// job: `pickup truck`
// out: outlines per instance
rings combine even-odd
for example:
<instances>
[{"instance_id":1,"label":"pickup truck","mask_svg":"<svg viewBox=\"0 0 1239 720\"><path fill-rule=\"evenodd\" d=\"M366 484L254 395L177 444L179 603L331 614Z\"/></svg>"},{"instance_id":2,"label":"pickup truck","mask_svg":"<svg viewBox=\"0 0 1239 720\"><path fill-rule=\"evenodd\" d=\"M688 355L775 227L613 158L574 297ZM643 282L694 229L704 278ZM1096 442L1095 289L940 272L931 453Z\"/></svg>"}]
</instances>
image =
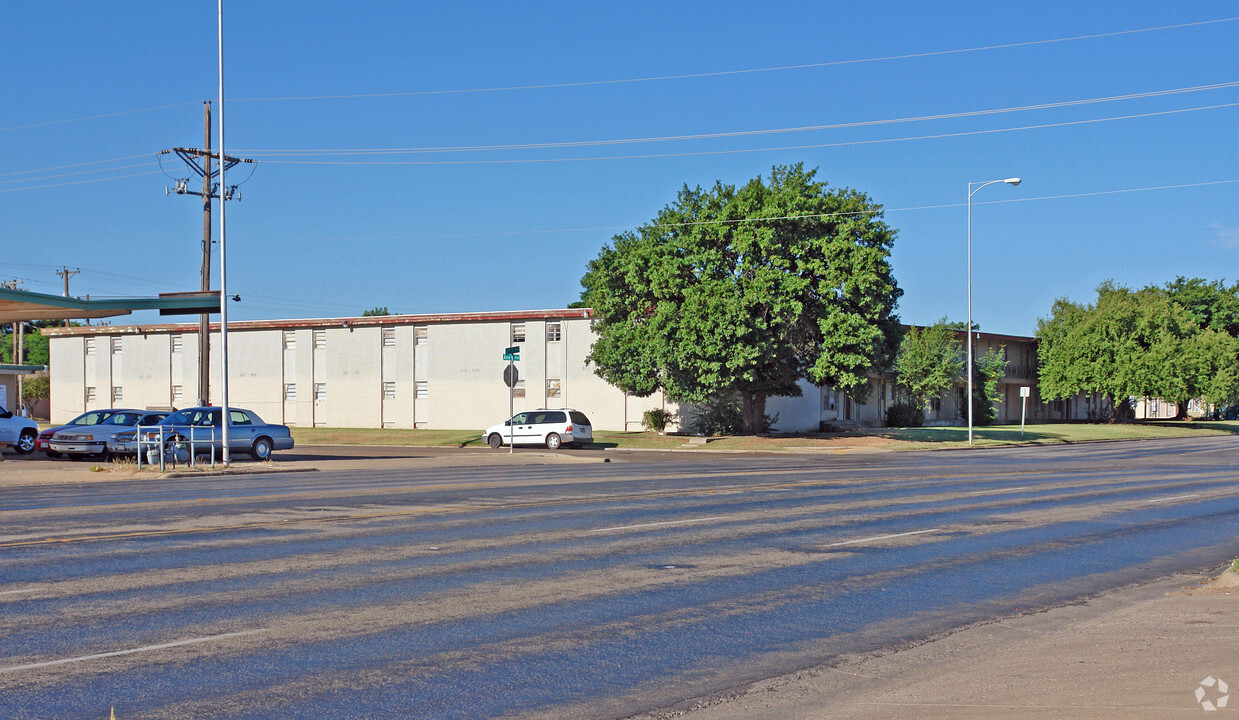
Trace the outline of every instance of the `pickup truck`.
<instances>
[{"instance_id":1,"label":"pickup truck","mask_svg":"<svg viewBox=\"0 0 1239 720\"><path fill-rule=\"evenodd\" d=\"M19 454L28 454L33 450L38 433L38 425L32 420L15 414L0 405L0 448L4 445L11 445Z\"/></svg>"}]
</instances>

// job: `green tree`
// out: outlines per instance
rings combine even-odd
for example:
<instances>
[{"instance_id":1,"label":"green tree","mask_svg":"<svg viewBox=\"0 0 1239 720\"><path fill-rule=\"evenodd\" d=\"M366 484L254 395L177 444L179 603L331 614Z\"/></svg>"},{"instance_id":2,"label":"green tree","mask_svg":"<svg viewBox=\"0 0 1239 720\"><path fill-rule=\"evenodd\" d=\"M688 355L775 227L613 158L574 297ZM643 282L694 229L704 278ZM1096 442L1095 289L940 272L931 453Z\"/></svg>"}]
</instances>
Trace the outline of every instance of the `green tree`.
<instances>
[{"instance_id":1,"label":"green tree","mask_svg":"<svg viewBox=\"0 0 1239 720\"><path fill-rule=\"evenodd\" d=\"M1038 320L1039 385L1042 396L1048 399L1066 398L1081 392L1103 393L1114 409L1113 421L1131 418L1129 397L1159 397L1186 405L1187 399L1223 395L1236 374L1235 361L1239 341L1223 332L1209 328L1202 329L1192 314L1162 291L1150 287L1136 292L1108 281L1098 287L1096 303L1084 306L1062 299L1055 302L1050 318Z\"/></svg>"},{"instance_id":2,"label":"green tree","mask_svg":"<svg viewBox=\"0 0 1239 720\"><path fill-rule=\"evenodd\" d=\"M724 392L740 394L745 432L756 432L763 424L766 397L800 395L799 379L840 388L856 399L864 399L870 389L869 371L889 367L900 331L894 309L900 294L888 261L896 232L883 222L881 207L855 189L831 189L799 164L773 167L768 182L759 176L740 188L719 183L709 190L685 188L652 222L615 237L588 266L581 299L594 309L597 339L589 355L598 375L624 390L643 397L661 388L674 400L702 403Z\"/></svg>"},{"instance_id":3,"label":"green tree","mask_svg":"<svg viewBox=\"0 0 1239 720\"><path fill-rule=\"evenodd\" d=\"M925 328L912 328L903 336L895 362L896 380L903 387L922 410L931 399L939 396L959 380L964 370L965 360L961 357L962 349L956 332L949 327L945 317L933 325Z\"/></svg>"},{"instance_id":4,"label":"green tree","mask_svg":"<svg viewBox=\"0 0 1239 720\"><path fill-rule=\"evenodd\" d=\"M50 379L47 373L40 372L24 377L22 386L23 402L28 412L32 414L35 403L50 396Z\"/></svg>"},{"instance_id":5,"label":"green tree","mask_svg":"<svg viewBox=\"0 0 1239 720\"><path fill-rule=\"evenodd\" d=\"M1172 301L1186 309L1200 328L1218 330L1234 337L1239 337L1239 283L1228 287L1223 281L1209 281L1202 278L1187 278L1180 276L1173 281L1166 283L1161 289ZM1146 290L1160 289L1150 285Z\"/></svg>"},{"instance_id":6,"label":"green tree","mask_svg":"<svg viewBox=\"0 0 1239 720\"><path fill-rule=\"evenodd\" d=\"M1232 338L1239 337L1239 284L1227 287L1223 281L1209 281L1202 278L1186 278L1181 276L1159 288L1150 285L1147 291L1164 293L1171 301L1185 309L1201 330L1212 330ZM1195 375L1204 379L1196 384L1197 396L1208 403L1228 404L1239 396L1239 382L1236 378L1236 358L1227 363L1221 363L1219 353L1223 350L1216 346L1226 344L1223 339L1202 336L1199 347L1193 347L1191 356L1187 359ZM1185 419L1189 397L1166 399L1176 401L1177 419Z\"/></svg>"},{"instance_id":7,"label":"green tree","mask_svg":"<svg viewBox=\"0 0 1239 720\"><path fill-rule=\"evenodd\" d=\"M973 412L975 425L990 425L996 418L996 404L1003 402L1000 396L1001 380L1006 374L1009 363L1004 354L1005 346L998 348L989 348L985 354L979 357L974 356L974 369Z\"/></svg>"},{"instance_id":8,"label":"green tree","mask_svg":"<svg viewBox=\"0 0 1239 720\"><path fill-rule=\"evenodd\" d=\"M362 317L379 316L386 316L394 314L388 310L387 306L378 306L365 311Z\"/></svg>"},{"instance_id":9,"label":"green tree","mask_svg":"<svg viewBox=\"0 0 1239 720\"><path fill-rule=\"evenodd\" d=\"M0 362L8 364L48 365L49 358L48 338L43 336L40 331L40 326L45 326L47 322L37 321L32 323L26 322L22 339L23 350L21 358L14 359L14 337L12 324L4 324L0 329Z\"/></svg>"}]
</instances>

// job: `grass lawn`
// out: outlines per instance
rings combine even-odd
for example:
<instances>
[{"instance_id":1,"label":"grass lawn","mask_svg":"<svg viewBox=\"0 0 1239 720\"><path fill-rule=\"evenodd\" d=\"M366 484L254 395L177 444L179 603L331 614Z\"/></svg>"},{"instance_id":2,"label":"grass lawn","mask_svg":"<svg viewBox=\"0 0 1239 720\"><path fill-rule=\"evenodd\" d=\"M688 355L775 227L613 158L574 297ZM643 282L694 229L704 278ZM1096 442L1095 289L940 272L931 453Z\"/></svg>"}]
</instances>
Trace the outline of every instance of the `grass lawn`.
<instances>
[{"instance_id":1,"label":"grass lawn","mask_svg":"<svg viewBox=\"0 0 1239 720\"><path fill-rule=\"evenodd\" d=\"M967 427L932 427L928 428L869 428L829 434L815 433L788 435L723 437L712 439L705 447L712 450L754 451L798 451L816 449L824 450L863 447L888 450L908 450L967 446ZM1023 443L1045 444L1212 435L1239 434L1239 421L1199 422L1144 421L1131 424L1048 424L1028 425L1022 436L1018 425L974 427L974 445L980 447ZM304 428L293 427L292 432L297 445L364 445L484 447L478 430L443 430ZM682 448L689 440L683 436L661 436L655 433L596 431L595 447L626 449L655 449L670 450Z\"/></svg>"}]
</instances>

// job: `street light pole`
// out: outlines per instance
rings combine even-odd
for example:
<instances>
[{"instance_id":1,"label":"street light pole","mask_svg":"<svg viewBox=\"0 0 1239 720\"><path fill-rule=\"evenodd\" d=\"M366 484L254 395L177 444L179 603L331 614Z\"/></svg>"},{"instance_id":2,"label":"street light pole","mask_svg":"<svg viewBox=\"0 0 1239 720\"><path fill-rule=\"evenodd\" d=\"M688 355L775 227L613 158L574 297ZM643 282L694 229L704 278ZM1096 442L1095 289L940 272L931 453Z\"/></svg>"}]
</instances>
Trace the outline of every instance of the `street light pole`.
<instances>
[{"instance_id":1,"label":"street light pole","mask_svg":"<svg viewBox=\"0 0 1239 720\"><path fill-rule=\"evenodd\" d=\"M967 318L966 331L967 363L966 367L968 395L967 399L968 429L968 442L971 447L973 443L974 409L973 396L974 392L972 298L972 257L971 224L971 204L973 195L986 186L998 183L1005 183L1017 187L1021 181L1019 177L977 183L969 182L968 187L967 210Z\"/></svg>"}]
</instances>

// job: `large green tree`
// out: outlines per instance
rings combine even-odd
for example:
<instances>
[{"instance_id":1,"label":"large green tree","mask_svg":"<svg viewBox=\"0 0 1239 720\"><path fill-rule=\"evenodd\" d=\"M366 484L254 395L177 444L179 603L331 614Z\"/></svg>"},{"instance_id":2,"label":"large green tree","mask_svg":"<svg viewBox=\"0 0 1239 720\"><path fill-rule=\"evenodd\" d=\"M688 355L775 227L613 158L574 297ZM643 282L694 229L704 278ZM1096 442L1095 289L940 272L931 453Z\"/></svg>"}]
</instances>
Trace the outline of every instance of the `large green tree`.
<instances>
[{"instance_id":1,"label":"large green tree","mask_svg":"<svg viewBox=\"0 0 1239 720\"><path fill-rule=\"evenodd\" d=\"M49 321L26 322L22 338L22 357L14 359L14 344L13 325L6 323L0 327L0 363L13 364L48 365L49 358L48 338L42 335L40 328L49 325Z\"/></svg>"},{"instance_id":2,"label":"large green tree","mask_svg":"<svg viewBox=\"0 0 1239 720\"><path fill-rule=\"evenodd\" d=\"M1085 306L1062 299L1055 302L1050 317L1039 320L1037 329L1040 393L1047 399L1067 398L1081 392L1098 392L1107 397L1114 409L1114 420L1130 418L1129 396L1159 397L1185 404L1188 399L1197 397L1216 403L1233 391L1237 340L1222 331L1201 327L1185 307L1171 300L1167 293L1151 287L1136 292L1108 281L1098 287L1096 303Z\"/></svg>"},{"instance_id":3,"label":"large green tree","mask_svg":"<svg viewBox=\"0 0 1239 720\"><path fill-rule=\"evenodd\" d=\"M1149 286L1146 291L1164 293L1171 301L1185 309L1200 329L1217 331L1231 338L1239 337L1239 284L1228 286L1222 281L1211 281L1201 278L1188 278L1181 276L1161 287ZM1218 404L1227 403L1239 397L1239 383L1235 357L1224 363L1213 345L1226 342L1220 338L1203 339L1204 346L1197 348L1189 360L1195 366L1195 373L1205 379L1202 387L1193 388L1201 397ZM1176 403L1178 420L1186 417L1188 401L1194 396L1165 398Z\"/></svg>"},{"instance_id":4,"label":"large green tree","mask_svg":"<svg viewBox=\"0 0 1239 720\"><path fill-rule=\"evenodd\" d=\"M895 364L897 382L904 387L922 410L931 399L939 396L958 381L962 376L966 362L962 356L963 348L956 333L944 317L932 326L921 328L912 327L902 338Z\"/></svg>"},{"instance_id":5,"label":"large green tree","mask_svg":"<svg viewBox=\"0 0 1239 720\"><path fill-rule=\"evenodd\" d=\"M625 391L644 396L662 388L672 399L699 403L719 394L736 393L742 400L745 431L754 432L762 427L766 397L799 395L798 379L838 387L859 400L870 391L869 371L890 366L900 329L894 310L900 294L888 261L896 232L883 222L881 207L856 190L830 187L799 165L774 167L767 180L759 176L740 188L718 182L709 191L685 186L651 223L615 237L588 266L581 300L594 309L598 338L589 355L598 375Z\"/></svg>"}]
</instances>

